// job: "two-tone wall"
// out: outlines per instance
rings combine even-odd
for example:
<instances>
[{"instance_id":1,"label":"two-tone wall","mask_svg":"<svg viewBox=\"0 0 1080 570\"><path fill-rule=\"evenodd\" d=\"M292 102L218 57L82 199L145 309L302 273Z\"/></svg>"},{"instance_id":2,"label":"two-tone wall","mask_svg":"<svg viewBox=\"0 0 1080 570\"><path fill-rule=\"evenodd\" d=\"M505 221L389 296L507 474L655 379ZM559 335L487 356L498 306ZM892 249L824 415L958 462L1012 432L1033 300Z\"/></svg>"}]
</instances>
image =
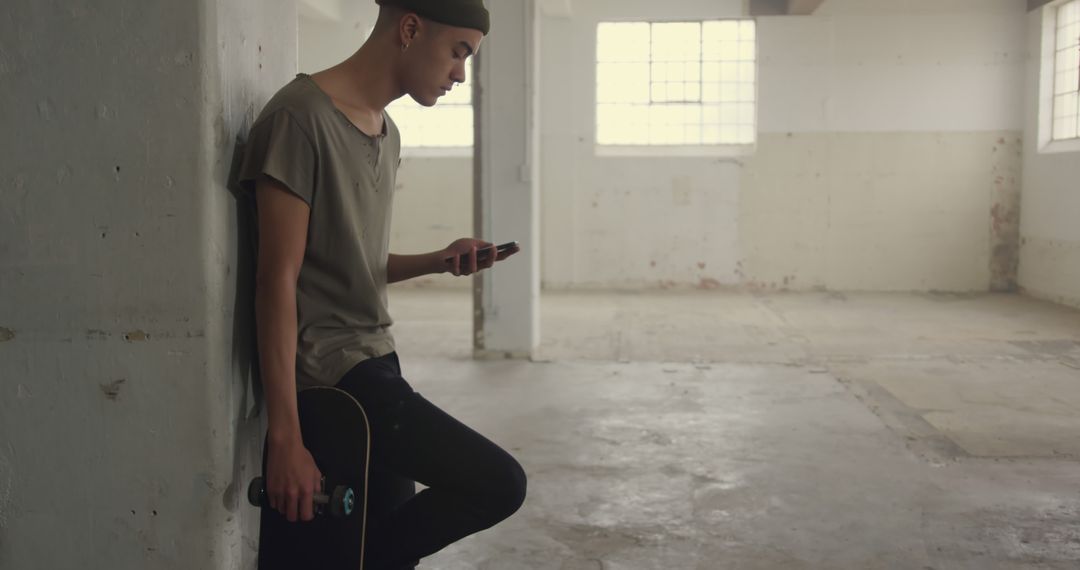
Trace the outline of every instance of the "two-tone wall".
<instances>
[{"instance_id":1,"label":"two-tone wall","mask_svg":"<svg viewBox=\"0 0 1080 570\"><path fill-rule=\"evenodd\" d=\"M594 47L596 22L606 19L691 19L729 16L714 3L680 2L678 11L648 3L576 2L573 20L547 19L544 23L544 270L545 284L556 287L747 286L764 288L874 290L986 290L999 281L1007 288L1015 267L1015 223L993 225L995 205L1013 217L1020 184L1020 107L1025 53L1023 4L1001 0L940 3L827 0L814 17L759 17L759 142L750 155L729 157L597 157L594 148Z\"/></svg>"}]
</instances>

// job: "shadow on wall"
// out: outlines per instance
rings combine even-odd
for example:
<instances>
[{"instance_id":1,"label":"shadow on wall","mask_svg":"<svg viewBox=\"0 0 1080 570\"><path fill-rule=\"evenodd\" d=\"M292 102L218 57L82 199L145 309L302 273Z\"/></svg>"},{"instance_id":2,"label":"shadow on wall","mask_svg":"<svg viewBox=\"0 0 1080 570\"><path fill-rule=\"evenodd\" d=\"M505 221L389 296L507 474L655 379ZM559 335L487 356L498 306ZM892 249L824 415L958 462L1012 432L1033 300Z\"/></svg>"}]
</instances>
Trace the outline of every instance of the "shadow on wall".
<instances>
[{"instance_id":1,"label":"shadow on wall","mask_svg":"<svg viewBox=\"0 0 1080 570\"><path fill-rule=\"evenodd\" d=\"M224 496L224 506L231 512L248 507L246 496L247 482L244 478L244 473L262 474L262 464L252 466L248 469L247 461L257 461L263 446L265 427L262 415L263 399L263 388L260 375L255 324L255 276L258 242L255 197L238 183L238 173L243 154L245 141L238 135L235 140L227 184L227 188L236 201L236 261L231 362L236 378L243 387L236 416L237 422L233 444L233 470L230 484ZM243 568L253 568L258 549L257 543L258 527L256 523L251 536L245 528L243 551Z\"/></svg>"},{"instance_id":2,"label":"shadow on wall","mask_svg":"<svg viewBox=\"0 0 1080 570\"><path fill-rule=\"evenodd\" d=\"M252 416L259 416L262 404L262 385L258 372L257 341L255 333L254 307L255 277L258 238L255 199L253 194L242 188L238 181L240 165L243 155L245 141L238 136L235 141L227 185L236 202L237 251L236 256L237 263L234 306L233 348L232 361L251 391L253 398Z\"/></svg>"}]
</instances>

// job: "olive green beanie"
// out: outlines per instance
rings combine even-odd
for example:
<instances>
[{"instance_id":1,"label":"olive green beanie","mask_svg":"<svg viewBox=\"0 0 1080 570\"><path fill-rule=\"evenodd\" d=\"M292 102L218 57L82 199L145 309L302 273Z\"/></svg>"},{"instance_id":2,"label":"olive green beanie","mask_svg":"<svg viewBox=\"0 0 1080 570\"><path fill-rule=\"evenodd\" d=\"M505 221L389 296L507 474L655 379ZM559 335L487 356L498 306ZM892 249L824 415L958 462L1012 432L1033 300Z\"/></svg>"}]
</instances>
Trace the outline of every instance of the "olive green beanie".
<instances>
[{"instance_id":1,"label":"olive green beanie","mask_svg":"<svg viewBox=\"0 0 1080 570\"><path fill-rule=\"evenodd\" d=\"M469 28L479 30L486 36L490 30L490 19L488 11L483 4L483 0L376 0L377 5L394 5L407 10L412 11L425 18L451 26Z\"/></svg>"}]
</instances>

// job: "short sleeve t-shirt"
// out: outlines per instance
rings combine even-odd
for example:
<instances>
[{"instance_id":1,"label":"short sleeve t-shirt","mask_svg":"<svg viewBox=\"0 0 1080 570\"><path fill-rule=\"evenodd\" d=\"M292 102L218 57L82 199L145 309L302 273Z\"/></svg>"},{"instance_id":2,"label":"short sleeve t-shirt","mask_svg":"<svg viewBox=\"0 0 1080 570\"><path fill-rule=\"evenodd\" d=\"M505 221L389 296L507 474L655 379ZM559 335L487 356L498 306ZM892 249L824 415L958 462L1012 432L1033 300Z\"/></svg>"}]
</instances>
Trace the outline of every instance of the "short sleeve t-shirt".
<instances>
[{"instance_id":1,"label":"short sleeve t-shirt","mask_svg":"<svg viewBox=\"0 0 1080 570\"><path fill-rule=\"evenodd\" d=\"M400 134L385 112L383 132L374 138L359 130L308 75L301 74L280 90L267 104L251 128L239 172L241 187L252 191L261 174L277 180L311 207L307 242L297 284L297 387L335 384L357 363L394 352L394 341L389 329L392 323L387 307L387 264L392 200L400 154Z\"/></svg>"}]
</instances>

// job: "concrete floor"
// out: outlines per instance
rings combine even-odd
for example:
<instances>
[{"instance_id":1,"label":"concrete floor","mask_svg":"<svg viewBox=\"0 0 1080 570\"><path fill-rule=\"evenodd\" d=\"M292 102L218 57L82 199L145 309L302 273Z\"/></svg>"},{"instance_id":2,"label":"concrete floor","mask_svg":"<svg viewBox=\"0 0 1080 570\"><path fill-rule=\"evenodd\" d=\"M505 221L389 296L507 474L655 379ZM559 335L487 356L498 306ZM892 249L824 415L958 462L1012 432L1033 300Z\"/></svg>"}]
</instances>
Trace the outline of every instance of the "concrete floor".
<instances>
[{"instance_id":1,"label":"concrete floor","mask_svg":"<svg viewBox=\"0 0 1080 570\"><path fill-rule=\"evenodd\" d=\"M471 360L471 299L468 292L393 288L390 300L406 377L423 394L514 453L530 475L530 493L523 510L502 525L463 541L424 561L422 568L481 569L960 569L1079 568L1080 560L1080 312L1018 296L992 295L786 294L764 295L716 292L600 293L545 293L542 305L544 335L538 362Z\"/></svg>"}]
</instances>

